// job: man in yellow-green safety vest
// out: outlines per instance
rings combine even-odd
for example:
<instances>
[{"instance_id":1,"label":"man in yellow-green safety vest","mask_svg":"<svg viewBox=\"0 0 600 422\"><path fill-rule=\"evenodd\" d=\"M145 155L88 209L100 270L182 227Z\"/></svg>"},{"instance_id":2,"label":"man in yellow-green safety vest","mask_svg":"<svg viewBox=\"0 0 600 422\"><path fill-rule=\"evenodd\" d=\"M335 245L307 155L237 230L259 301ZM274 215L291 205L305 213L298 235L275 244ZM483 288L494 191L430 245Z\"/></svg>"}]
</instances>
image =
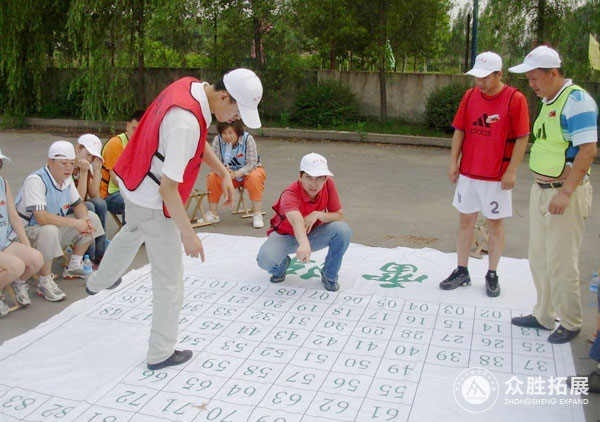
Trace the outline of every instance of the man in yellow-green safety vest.
<instances>
[{"instance_id":1,"label":"man in yellow-green safety vest","mask_svg":"<svg viewBox=\"0 0 600 422\"><path fill-rule=\"evenodd\" d=\"M592 187L588 180L591 164L596 154L598 108L593 98L584 90L565 77L561 67L561 59L556 51L546 46L539 46L529 53L522 64L508 69L515 73L525 73L535 94L542 99L542 107L533 127L534 144L531 148L529 166L536 178L531 188L529 213L530 223L529 250L529 263L537 293L537 301L531 315L513 318L512 323L518 326L554 330L548 338L549 343L559 344L568 342L579 334L582 324L582 314L580 300L578 259L584 231L584 219L591 213ZM560 325L554 331L556 317L560 319Z\"/></svg>"}]
</instances>

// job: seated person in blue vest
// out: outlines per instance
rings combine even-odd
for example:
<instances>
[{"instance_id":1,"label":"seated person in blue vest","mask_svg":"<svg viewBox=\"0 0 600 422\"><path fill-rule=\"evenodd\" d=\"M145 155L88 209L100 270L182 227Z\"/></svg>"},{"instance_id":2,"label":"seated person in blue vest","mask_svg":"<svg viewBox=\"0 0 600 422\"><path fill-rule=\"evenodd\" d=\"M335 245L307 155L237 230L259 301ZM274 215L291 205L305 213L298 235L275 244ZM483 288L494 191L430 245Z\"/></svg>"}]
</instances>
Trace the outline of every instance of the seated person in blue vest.
<instances>
[{"instance_id":1,"label":"seated person in blue vest","mask_svg":"<svg viewBox=\"0 0 600 422\"><path fill-rule=\"evenodd\" d=\"M73 249L69 264L63 271L63 279L85 278L82 260L84 253L95 238L102 235L104 231L97 215L86 208L73 182L72 173L76 163L75 149L71 143L61 140L53 143L49 148L47 165L27 176L16 198L16 208L23 221L27 235L32 245L41 252L45 261L39 272L39 282L37 293L49 301L62 301L67 297L55 283L51 269L54 258L63 257L63 246L72 245ZM73 208L73 215L67 215L69 208Z\"/></svg>"},{"instance_id":2,"label":"seated person in blue vest","mask_svg":"<svg viewBox=\"0 0 600 422\"><path fill-rule=\"evenodd\" d=\"M592 202L592 188L589 178L592 163L597 153L598 129L598 107L591 95L582 88L565 77L558 52L547 46L539 46L529 53L522 64L509 68L510 72L526 74L530 86L538 97L542 99L542 106L533 126L534 142L529 155L529 165L534 178L530 192L529 221L529 243L528 256L530 268L537 295L537 300L531 315L512 317L512 324L522 327L553 330L547 339L550 343L559 344L568 342L577 336L583 324L580 294L579 254L584 234L584 221L590 215ZM557 317L560 321L559 326L554 330Z\"/></svg>"},{"instance_id":3,"label":"seated person in blue vest","mask_svg":"<svg viewBox=\"0 0 600 422\"><path fill-rule=\"evenodd\" d=\"M516 89L502 83L502 58L493 52L484 52L477 56L474 67L466 74L474 76L475 87L466 91L453 122L454 132L447 178L456 185L453 206L460 212L457 246L457 268L439 285L441 289L450 290L471 284L468 268L468 259L474 236L474 229L479 211L487 218L489 236L488 247L488 271L485 277L486 294L492 298L501 295L497 269L504 246L504 232L503 219L512 216L512 188L516 185L517 171L525 152L530 131L528 107L524 95Z\"/></svg>"},{"instance_id":4,"label":"seated person in blue vest","mask_svg":"<svg viewBox=\"0 0 600 422\"><path fill-rule=\"evenodd\" d=\"M271 226L267 233L268 237L260 249L257 258L258 266L271 274L270 280L273 284L285 281L287 269L291 261L289 254L295 253L296 257L300 262L309 263L312 250L329 248L321 273L322 282L326 290L335 291L339 290L338 275L343 257L349 245L352 233L348 225L342 221L344 217L338 192L325 158L317 153L310 153L302 158L300 165L300 173L298 179L284 190L273 207L275 214L271 221Z\"/></svg>"},{"instance_id":5,"label":"seated person in blue vest","mask_svg":"<svg viewBox=\"0 0 600 422\"><path fill-rule=\"evenodd\" d=\"M266 174L264 168L258 159L258 154L255 140L249 133L244 131L240 120L232 122L217 122L218 135L213 140L212 147L216 155L229 171L235 188L242 186L246 189L252 202L253 218L252 224L254 228L263 228L264 224L261 210ZM209 172L207 179L207 189L210 193L208 197L209 205L209 211L207 215L207 221L214 222L219 222L218 207L219 201L222 194L221 186L222 180L216 172Z\"/></svg>"},{"instance_id":6,"label":"seated person in blue vest","mask_svg":"<svg viewBox=\"0 0 600 422\"><path fill-rule=\"evenodd\" d=\"M221 176L226 205L230 205L234 192L231 176L210 147L206 148L207 129L214 115L218 121L233 121L241 118L249 128L260 128L260 120L257 108L263 93L261 81L251 70L239 68L227 73L213 85L198 80L192 77L185 77L169 85L150 105L114 168L126 206L127 222L111 241L98 271L87 280L87 290L90 295L119 284L121 277L129 267L143 242L150 262L153 291L152 323L147 358L148 369L154 370L187 362L192 356L191 350L175 350L178 334L179 316L183 301L184 286L181 242L188 257L205 259L202 242L192 227L184 206L191 192L203 161Z\"/></svg>"},{"instance_id":7,"label":"seated person in blue vest","mask_svg":"<svg viewBox=\"0 0 600 422\"><path fill-rule=\"evenodd\" d=\"M105 200L108 211L114 214L122 216L120 221L125 222L125 206L124 201L119 190L118 182L115 174L113 168L136 129L144 113L142 110L137 110L132 113L126 125L126 131L108 140L104 145L102 149L102 154L104 161L102 168L102 179L100 185L100 195Z\"/></svg>"},{"instance_id":8,"label":"seated person in blue vest","mask_svg":"<svg viewBox=\"0 0 600 422\"><path fill-rule=\"evenodd\" d=\"M101 178L101 170L103 159L101 154L102 144L100 140L96 135L90 134L84 134L78 138L77 145L75 146L77 159L75 168L72 176L78 191L87 208L98 216L104 231L106 232L106 225L107 203L100 197L99 189ZM86 252L94 263L99 264L103 257L106 245L106 234L103 234L95 239ZM69 214L73 212L73 209L69 209Z\"/></svg>"},{"instance_id":9,"label":"seated person in blue vest","mask_svg":"<svg viewBox=\"0 0 600 422\"><path fill-rule=\"evenodd\" d=\"M16 209L11 190L6 180L0 176L0 290L11 283L17 302L25 306L30 304L27 281L33 274L37 273L43 264L43 257L40 252L32 248ZM0 317L7 316L9 308L0 295ZM0 169L5 163L10 162L10 158L0 152Z\"/></svg>"}]
</instances>

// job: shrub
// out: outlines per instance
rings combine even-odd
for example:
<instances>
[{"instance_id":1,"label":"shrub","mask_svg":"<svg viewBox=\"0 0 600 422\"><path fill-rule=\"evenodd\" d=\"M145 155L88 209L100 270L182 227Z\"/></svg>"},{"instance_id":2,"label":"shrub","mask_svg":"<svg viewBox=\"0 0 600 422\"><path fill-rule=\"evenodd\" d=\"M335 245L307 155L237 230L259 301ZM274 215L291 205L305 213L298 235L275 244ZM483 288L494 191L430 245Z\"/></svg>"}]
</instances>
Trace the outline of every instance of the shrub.
<instances>
[{"instance_id":1,"label":"shrub","mask_svg":"<svg viewBox=\"0 0 600 422\"><path fill-rule=\"evenodd\" d=\"M437 89L432 92L427 99L425 114L425 121L428 127L437 130L449 133L453 131L452 122L457 111L463 96L468 87L461 84L451 84Z\"/></svg>"},{"instance_id":2,"label":"shrub","mask_svg":"<svg viewBox=\"0 0 600 422\"><path fill-rule=\"evenodd\" d=\"M317 128L335 126L358 120L358 102L355 95L344 85L338 81L330 80L326 80L313 85L309 85L297 94L295 100L295 110L293 119L304 126Z\"/></svg>"}]
</instances>

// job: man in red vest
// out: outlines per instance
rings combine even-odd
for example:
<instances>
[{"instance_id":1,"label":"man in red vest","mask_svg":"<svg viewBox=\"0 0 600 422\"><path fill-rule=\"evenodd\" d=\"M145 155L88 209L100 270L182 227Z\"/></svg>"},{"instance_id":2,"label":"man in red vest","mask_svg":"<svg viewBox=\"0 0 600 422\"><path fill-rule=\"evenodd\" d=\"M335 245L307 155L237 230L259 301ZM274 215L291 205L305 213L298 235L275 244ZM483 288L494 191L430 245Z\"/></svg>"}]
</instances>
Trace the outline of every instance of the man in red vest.
<instances>
[{"instance_id":1,"label":"man in red vest","mask_svg":"<svg viewBox=\"0 0 600 422\"><path fill-rule=\"evenodd\" d=\"M467 74L475 77L475 87L466 91L453 122L454 131L448 174L450 181L456 185L453 205L460 213L457 247L458 266L449 277L440 283L440 289L449 290L471 284L467 265L474 234L474 228L479 211L487 218L489 235L488 248L489 268L485 278L486 292L489 297L499 297L500 287L496 271L504 246L504 235L503 218L512 216L512 202L511 189L515 186L518 167L524 156L529 135L529 116L527 103L523 93L502 83L502 58L493 52L485 52L478 55L474 67Z\"/></svg>"},{"instance_id":2,"label":"man in red vest","mask_svg":"<svg viewBox=\"0 0 600 422\"><path fill-rule=\"evenodd\" d=\"M179 316L183 300L183 267L181 253L182 241L187 256L204 258L203 245L191 225L184 206L194 185L201 163L205 162L213 171L220 175L227 205L231 205L234 191L230 174L210 147L205 149L207 130L214 114L217 120L230 122L241 118L246 126L253 128L261 127L257 108L263 92L260 80L251 70L239 68L226 74L213 86L188 76L169 85L152 103L146 111L133 135L113 169L118 179L121 193L125 200L127 222L112 241L97 272L88 279L86 289L90 295L104 289L116 287L120 283L122 274L128 269L139 248L144 242L151 267L153 296L152 324L146 365L151 371L187 362L193 356L190 350L174 350L177 340Z\"/></svg>"}]
</instances>

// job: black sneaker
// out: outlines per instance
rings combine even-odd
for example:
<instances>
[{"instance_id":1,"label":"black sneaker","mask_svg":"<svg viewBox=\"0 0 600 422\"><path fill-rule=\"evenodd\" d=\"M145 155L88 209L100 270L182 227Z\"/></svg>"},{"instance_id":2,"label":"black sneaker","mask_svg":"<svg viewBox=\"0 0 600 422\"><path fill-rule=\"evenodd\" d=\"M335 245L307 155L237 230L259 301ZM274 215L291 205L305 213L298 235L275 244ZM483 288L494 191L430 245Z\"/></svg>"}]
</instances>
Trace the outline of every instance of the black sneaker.
<instances>
[{"instance_id":1,"label":"black sneaker","mask_svg":"<svg viewBox=\"0 0 600 422\"><path fill-rule=\"evenodd\" d=\"M536 317L530 314L530 315L515 317L512 318L511 321L512 324L520 327L529 328L535 328L539 329L550 330L551 329L547 328L540 323L539 322Z\"/></svg>"},{"instance_id":2,"label":"black sneaker","mask_svg":"<svg viewBox=\"0 0 600 422\"><path fill-rule=\"evenodd\" d=\"M459 274L459 270L455 269L448 278L442 281L439 285L440 288L444 290L452 290L462 286L470 286L471 282L469 274L465 273Z\"/></svg>"},{"instance_id":3,"label":"black sneaker","mask_svg":"<svg viewBox=\"0 0 600 422\"><path fill-rule=\"evenodd\" d=\"M498 276L492 277L488 274L487 274L485 278L486 282L486 292L489 297L498 297L500 294L500 289Z\"/></svg>"},{"instance_id":4,"label":"black sneaker","mask_svg":"<svg viewBox=\"0 0 600 422\"><path fill-rule=\"evenodd\" d=\"M187 362L193 356L193 352L189 350L175 350L171 356L167 359L161 362L154 364L147 364L147 368L150 370L158 370L170 366L178 365Z\"/></svg>"},{"instance_id":5,"label":"black sneaker","mask_svg":"<svg viewBox=\"0 0 600 422\"><path fill-rule=\"evenodd\" d=\"M285 268L282 275L281 276L277 276L273 275L270 277L270 282L273 283L280 283L284 281L286 277L286 273L287 269L288 268L291 261L291 258L287 255L285 261L284 267L285 265Z\"/></svg>"},{"instance_id":6,"label":"black sneaker","mask_svg":"<svg viewBox=\"0 0 600 422\"><path fill-rule=\"evenodd\" d=\"M587 378L587 389L588 393L596 393L596 394L600 393L600 370L592 371L588 376L582 375L577 375L576 377L581 379L582 378ZM572 376L568 377L566 383L570 389L573 382L574 382L573 378L576 378Z\"/></svg>"},{"instance_id":7,"label":"black sneaker","mask_svg":"<svg viewBox=\"0 0 600 422\"><path fill-rule=\"evenodd\" d=\"M337 281L331 281L327 279L322 270L320 270L322 278L322 282L326 290L334 292L338 290L339 290L339 285Z\"/></svg>"},{"instance_id":8,"label":"black sneaker","mask_svg":"<svg viewBox=\"0 0 600 422\"><path fill-rule=\"evenodd\" d=\"M111 290L117 287L121 284L122 280L121 276L117 281L107 288L107 290ZM94 292L88 289L87 284L85 288L85 289L88 295L94 295L98 293L100 292Z\"/></svg>"},{"instance_id":9,"label":"black sneaker","mask_svg":"<svg viewBox=\"0 0 600 422\"><path fill-rule=\"evenodd\" d=\"M573 330L575 331L568 330L561 325L548 337L548 342L555 344L561 344L569 342L579 334L580 330Z\"/></svg>"}]
</instances>

